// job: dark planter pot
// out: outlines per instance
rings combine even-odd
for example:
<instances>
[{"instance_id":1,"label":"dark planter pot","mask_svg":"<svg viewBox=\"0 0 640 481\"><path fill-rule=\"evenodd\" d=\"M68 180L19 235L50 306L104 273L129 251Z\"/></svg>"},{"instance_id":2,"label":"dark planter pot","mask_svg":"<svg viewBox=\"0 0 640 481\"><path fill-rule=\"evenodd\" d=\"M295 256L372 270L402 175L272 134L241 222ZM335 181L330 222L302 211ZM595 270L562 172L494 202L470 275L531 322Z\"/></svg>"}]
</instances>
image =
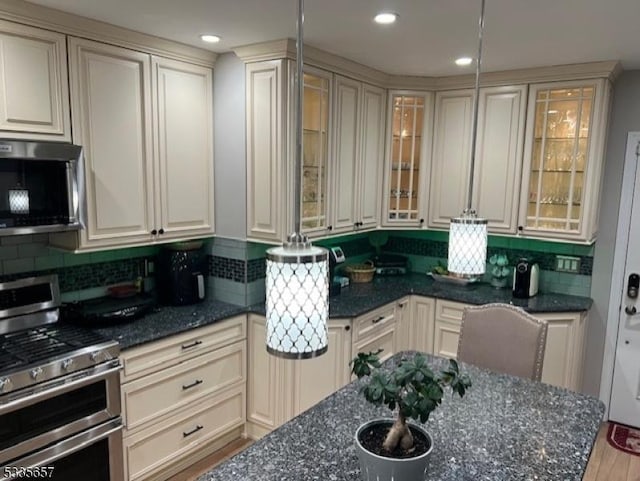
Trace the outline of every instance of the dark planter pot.
<instances>
[{"instance_id":1,"label":"dark planter pot","mask_svg":"<svg viewBox=\"0 0 640 481\"><path fill-rule=\"evenodd\" d=\"M374 425L381 424L388 426L393 424L394 420L390 419L378 419L362 424L357 430L355 436L355 442L356 452L361 465L362 479L365 481L423 481L428 468L431 453L433 449L433 441L428 432L418 425L412 424L411 427L422 432L429 442L430 446L427 452L414 458L409 458L399 459L380 456L370 452L364 448L360 442L360 434L365 430Z\"/></svg>"}]
</instances>

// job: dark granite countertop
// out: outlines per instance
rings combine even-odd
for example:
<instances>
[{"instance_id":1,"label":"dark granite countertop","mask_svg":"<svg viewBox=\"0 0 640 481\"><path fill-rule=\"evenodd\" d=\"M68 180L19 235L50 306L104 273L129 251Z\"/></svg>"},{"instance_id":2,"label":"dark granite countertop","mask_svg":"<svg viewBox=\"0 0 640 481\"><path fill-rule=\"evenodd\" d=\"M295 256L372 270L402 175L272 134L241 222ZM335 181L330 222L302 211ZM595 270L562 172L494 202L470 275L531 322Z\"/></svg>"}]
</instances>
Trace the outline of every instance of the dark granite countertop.
<instances>
[{"instance_id":1,"label":"dark granite countertop","mask_svg":"<svg viewBox=\"0 0 640 481\"><path fill-rule=\"evenodd\" d=\"M213 300L206 300L197 304L177 307L171 306L161 306L154 312L134 321L107 327L92 329L105 337L119 341L122 350L160 339L196 328L212 324L236 315L246 313L246 308L244 307Z\"/></svg>"},{"instance_id":2,"label":"dark granite countertop","mask_svg":"<svg viewBox=\"0 0 640 481\"><path fill-rule=\"evenodd\" d=\"M424 274L411 274L404 276L375 277L371 283L352 284L342 290L340 294L330 298L328 315L332 318L344 318L355 317L408 295L415 294L471 304L484 304L494 302L510 303L533 313L550 312L576 312L588 310L592 304L591 298L551 293L541 293L530 299L516 299L512 297L511 289L497 289L486 283L480 283L467 286L459 286L437 282ZM250 312L265 314L265 307L263 303L248 307Z\"/></svg>"},{"instance_id":3,"label":"dark granite countertop","mask_svg":"<svg viewBox=\"0 0 640 481\"><path fill-rule=\"evenodd\" d=\"M353 284L343 289L340 295L330 297L329 308L330 318L347 318L356 317L384 305L395 301L407 295L414 294L474 304L483 304L493 302L505 302L520 306L530 312L572 312L588 310L593 302L590 298L550 293L542 293L531 299L512 299L511 289L496 289L487 284L478 284L462 287L436 282L427 276L419 274L411 274L406 276L384 277L377 277L371 283ZM265 304L261 303L246 307L206 299L203 303L188 306L176 307L164 306L143 318L124 324L94 329L97 332L109 338L119 341L122 350L126 349L220 321L238 314L250 312L265 315Z\"/></svg>"},{"instance_id":4,"label":"dark granite countertop","mask_svg":"<svg viewBox=\"0 0 640 481\"><path fill-rule=\"evenodd\" d=\"M581 481L604 411L604 405L595 398L545 384L496 373L461 363L462 370L471 376L473 385L464 398L446 396L441 407L434 412L425 426L435 440L426 481L503 481L514 480ZM261 439L244 451L200 477L198 481L300 481L304 480L361 481L361 474L354 447L354 433L360 424L378 417L389 417L389 411L369 405L358 392L362 381L355 381ZM445 367L445 359L429 356L434 368ZM406 352L396 355L387 362L394 363Z\"/></svg>"}]
</instances>

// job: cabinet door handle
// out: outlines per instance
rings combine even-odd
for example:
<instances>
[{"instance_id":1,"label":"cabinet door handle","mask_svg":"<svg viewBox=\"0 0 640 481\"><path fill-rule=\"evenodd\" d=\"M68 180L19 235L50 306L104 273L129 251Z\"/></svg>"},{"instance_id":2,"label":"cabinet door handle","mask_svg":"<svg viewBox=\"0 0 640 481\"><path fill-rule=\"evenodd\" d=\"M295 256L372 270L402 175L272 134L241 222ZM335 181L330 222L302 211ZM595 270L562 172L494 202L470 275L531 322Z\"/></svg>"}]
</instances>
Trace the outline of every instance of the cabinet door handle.
<instances>
[{"instance_id":1,"label":"cabinet door handle","mask_svg":"<svg viewBox=\"0 0 640 481\"><path fill-rule=\"evenodd\" d=\"M163 228L160 228L158 232L158 233L162 235L165 232Z\"/></svg>"},{"instance_id":2,"label":"cabinet door handle","mask_svg":"<svg viewBox=\"0 0 640 481\"><path fill-rule=\"evenodd\" d=\"M384 316L380 316L377 318L372 320L372 323L375 324L376 324L382 321L385 317Z\"/></svg>"},{"instance_id":3,"label":"cabinet door handle","mask_svg":"<svg viewBox=\"0 0 640 481\"><path fill-rule=\"evenodd\" d=\"M204 428L203 427L202 425L196 425L196 427L189 431L185 432L183 432L183 437L185 438L192 435L197 432Z\"/></svg>"},{"instance_id":4,"label":"cabinet door handle","mask_svg":"<svg viewBox=\"0 0 640 481\"><path fill-rule=\"evenodd\" d=\"M196 379L195 381L189 384L183 385L182 384L182 389L185 390L187 390L197 386L203 383L203 380L199 379Z\"/></svg>"},{"instance_id":5,"label":"cabinet door handle","mask_svg":"<svg viewBox=\"0 0 640 481\"><path fill-rule=\"evenodd\" d=\"M183 350L189 349L197 346L202 344L202 341L198 340L196 340L191 343L187 344L184 344L181 346Z\"/></svg>"},{"instance_id":6,"label":"cabinet door handle","mask_svg":"<svg viewBox=\"0 0 640 481\"><path fill-rule=\"evenodd\" d=\"M153 235L157 235L157 233L158 233L156 229L152 229L154 230L151 230L151 234Z\"/></svg>"}]
</instances>

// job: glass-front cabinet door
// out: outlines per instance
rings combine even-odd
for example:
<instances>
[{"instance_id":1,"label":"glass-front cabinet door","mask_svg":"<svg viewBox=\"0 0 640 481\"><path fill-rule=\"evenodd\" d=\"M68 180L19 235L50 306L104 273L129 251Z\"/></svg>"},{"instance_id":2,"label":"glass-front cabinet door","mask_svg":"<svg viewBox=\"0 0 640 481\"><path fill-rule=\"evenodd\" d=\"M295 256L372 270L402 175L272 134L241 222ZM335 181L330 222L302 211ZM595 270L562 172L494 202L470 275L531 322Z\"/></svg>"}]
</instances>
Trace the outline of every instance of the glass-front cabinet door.
<instances>
[{"instance_id":1,"label":"glass-front cabinet door","mask_svg":"<svg viewBox=\"0 0 640 481\"><path fill-rule=\"evenodd\" d=\"M303 89L303 152L301 180L302 193L301 198L301 230L309 235L316 234L325 234L327 229L328 169L329 96L330 74L324 74L314 71L305 71Z\"/></svg>"},{"instance_id":2,"label":"glass-front cabinet door","mask_svg":"<svg viewBox=\"0 0 640 481\"><path fill-rule=\"evenodd\" d=\"M428 173L428 155L430 143L428 137L433 102L431 94L422 92L392 92L390 94L387 153L386 159L383 219L383 224L389 226L403 226L412 227L424 225L426 215L423 205L427 198L426 187L426 177Z\"/></svg>"},{"instance_id":3,"label":"glass-front cabinet door","mask_svg":"<svg viewBox=\"0 0 640 481\"><path fill-rule=\"evenodd\" d=\"M595 236L601 170L604 151L604 129L608 107L608 85L603 81L578 83L549 84L532 86L529 99L529 109L519 231L539 236L574 238L589 241Z\"/></svg>"}]
</instances>

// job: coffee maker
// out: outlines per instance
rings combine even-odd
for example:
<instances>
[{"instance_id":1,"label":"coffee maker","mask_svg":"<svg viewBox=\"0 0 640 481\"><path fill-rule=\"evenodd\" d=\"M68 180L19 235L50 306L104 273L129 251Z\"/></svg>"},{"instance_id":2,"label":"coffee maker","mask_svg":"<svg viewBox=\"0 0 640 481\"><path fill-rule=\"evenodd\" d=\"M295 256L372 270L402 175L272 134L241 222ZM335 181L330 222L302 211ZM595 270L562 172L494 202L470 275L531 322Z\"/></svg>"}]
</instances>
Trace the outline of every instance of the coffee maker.
<instances>
[{"instance_id":1,"label":"coffee maker","mask_svg":"<svg viewBox=\"0 0 640 481\"><path fill-rule=\"evenodd\" d=\"M520 258L514 268L513 287L513 298L529 298L534 296L538 293L539 271L538 264L533 262L526 258Z\"/></svg>"},{"instance_id":2,"label":"coffee maker","mask_svg":"<svg viewBox=\"0 0 640 481\"><path fill-rule=\"evenodd\" d=\"M197 303L205 299L206 294L207 260L202 248L202 242L193 242L164 246L158 255L156 266L156 282L159 301L164 304L180 306Z\"/></svg>"}]
</instances>

